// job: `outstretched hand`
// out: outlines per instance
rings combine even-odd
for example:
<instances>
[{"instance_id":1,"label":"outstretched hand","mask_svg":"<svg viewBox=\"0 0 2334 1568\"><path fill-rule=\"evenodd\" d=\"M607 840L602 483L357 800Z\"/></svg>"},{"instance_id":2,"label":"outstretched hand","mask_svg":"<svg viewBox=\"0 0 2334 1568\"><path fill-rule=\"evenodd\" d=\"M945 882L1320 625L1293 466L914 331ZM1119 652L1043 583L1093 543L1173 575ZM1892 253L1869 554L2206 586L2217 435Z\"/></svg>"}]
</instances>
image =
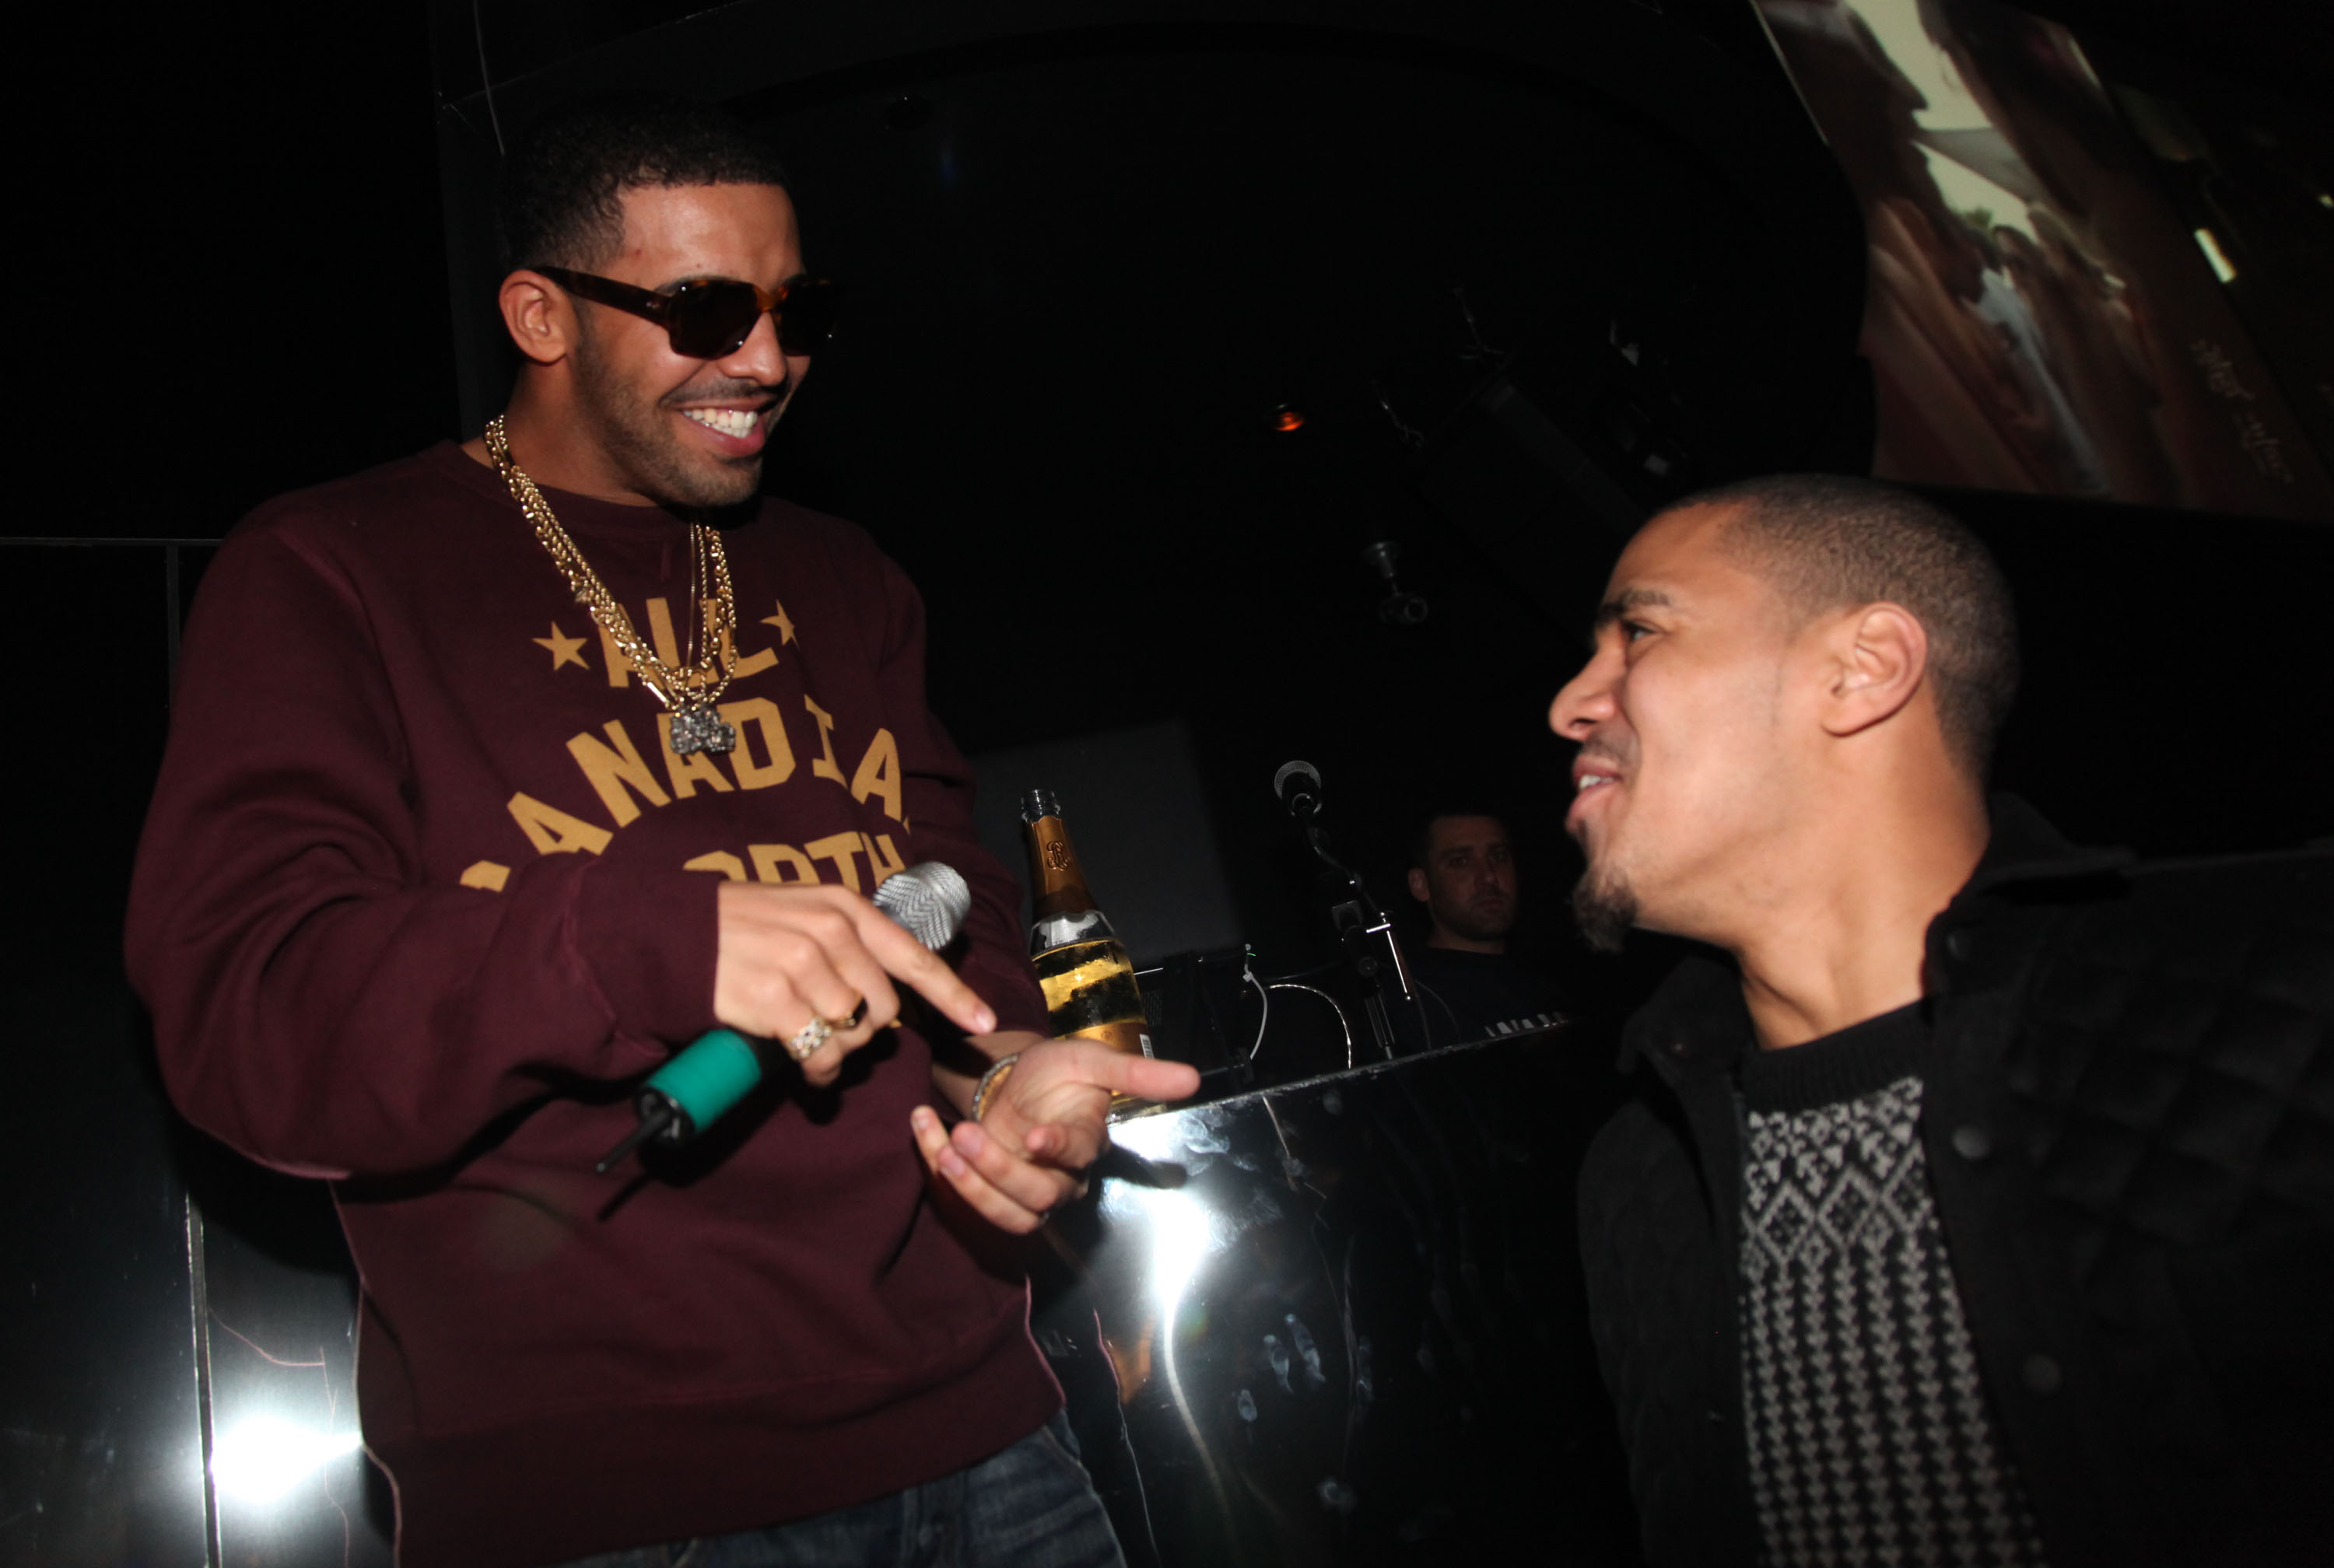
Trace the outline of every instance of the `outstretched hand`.
<instances>
[{"instance_id":1,"label":"outstretched hand","mask_svg":"<svg viewBox=\"0 0 2334 1568\"><path fill-rule=\"evenodd\" d=\"M1018 1061L993 1093L982 1121L964 1121L950 1130L930 1106L911 1112L911 1127L927 1168L992 1225L1018 1235L1036 1231L1054 1207L1084 1194L1085 1170L1108 1145L1107 1116L1114 1092L1156 1101L1184 1098L1198 1090L1199 1073L1185 1064L1126 1054L1090 1042L1021 1034L992 1036L976 1043L994 1058L1018 1051Z\"/></svg>"}]
</instances>

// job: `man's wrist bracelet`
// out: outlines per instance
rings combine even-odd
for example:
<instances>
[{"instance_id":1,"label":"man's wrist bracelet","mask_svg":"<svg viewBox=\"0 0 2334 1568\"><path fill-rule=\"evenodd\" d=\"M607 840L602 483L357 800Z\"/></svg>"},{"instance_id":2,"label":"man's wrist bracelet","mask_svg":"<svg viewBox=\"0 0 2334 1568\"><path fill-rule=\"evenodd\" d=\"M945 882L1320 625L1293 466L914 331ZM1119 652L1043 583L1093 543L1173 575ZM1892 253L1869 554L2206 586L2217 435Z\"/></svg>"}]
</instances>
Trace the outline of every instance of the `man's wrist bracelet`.
<instances>
[{"instance_id":1,"label":"man's wrist bracelet","mask_svg":"<svg viewBox=\"0 0 2334 1568\"><path fill-rule=\"evenodd\" d=\"M1018 1053L997 1060L988 1068L976 1085L970 1101L970 1117L977 1122L980 1121L991 1098L1010 1073L1018 1059Z\"/></svg>"}]
</instances>

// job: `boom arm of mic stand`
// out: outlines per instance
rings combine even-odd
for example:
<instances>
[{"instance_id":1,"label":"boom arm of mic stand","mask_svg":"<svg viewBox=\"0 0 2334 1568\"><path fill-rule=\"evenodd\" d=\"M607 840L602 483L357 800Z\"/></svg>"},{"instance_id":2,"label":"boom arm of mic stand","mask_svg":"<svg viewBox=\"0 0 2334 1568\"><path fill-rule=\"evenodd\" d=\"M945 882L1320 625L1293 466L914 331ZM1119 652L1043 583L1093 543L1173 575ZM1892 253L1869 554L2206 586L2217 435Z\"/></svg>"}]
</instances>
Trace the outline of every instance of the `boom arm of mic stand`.
<instances>
[{"instance_id":1,"label":"boom arm of mic stand","mask_svg":"<svg viewBox=\"0 0 2334 1568\"><path fill-rule=\"evenodd\" d=\"M1317 859L1337 874L1352 896L1350 901L1365 919L1365 935L1384 935L1394 960L1399 986L1405 1001L1414 999L1415 991L1398 942L1393 938L1391 924L1358 875L1334 856L1326 846L1325 836L1316 821L1308 813L1300 824L1310 850Z\"/></svg>"},{"instance_id":2,"label":"boom arm of mic stand","mask_svg":"<svg viewBox=\"0 0 2334 1568\"><path fill-rule=\"evenodd\" d=\"M1366 905L1370 904L1369 895L1357 874L1336 859L1326 847L1325 833L1315 816L1308 811L1299 820L1300 828L1308 847L1316 859L1336 874L1345 886Z\"/></svg>"},{"instance_id":3,"label":"boom arm of mic stand","mask_svg":"<svg viewBox=\"0 0 2334 1568\"><path fill-rule=\"evenodd\" d=\"M1396 989L1403 1004L1416 1004L1416 994L1404 957L1389 921L1357 873L1339 861L1326 847L1326 835L1312 813L1307 811L1297 818L1311 853L1338 877L1348 896L1331 909L1331 916L1345 959L1362 988L1364 1008L1373 1035L1384 1057L1393 1059L1399 1038L1381 995L1384 961L1365 949L1373 938L1382 940L1394 970Z\"/></svg>"}]
</instances>

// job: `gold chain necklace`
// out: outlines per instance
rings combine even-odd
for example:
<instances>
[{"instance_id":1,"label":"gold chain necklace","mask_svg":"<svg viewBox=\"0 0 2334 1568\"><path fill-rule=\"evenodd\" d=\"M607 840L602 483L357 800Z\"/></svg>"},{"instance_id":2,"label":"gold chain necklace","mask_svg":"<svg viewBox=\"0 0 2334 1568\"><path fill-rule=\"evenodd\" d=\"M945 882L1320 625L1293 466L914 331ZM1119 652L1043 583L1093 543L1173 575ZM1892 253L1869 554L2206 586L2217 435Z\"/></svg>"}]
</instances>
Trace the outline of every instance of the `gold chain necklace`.
<instances>
[{"instance_id":1,"label":"gold chain necklace","mask_svg":"<svg viewBox=\"0 0 2334 1568\"><path fill-rule=\"evenodd\" d=\"M719 715L716 705L734 673L737 618L731 582L719 532L702 523L691 524L690 597L694 606L681 669L668 665L637 632L626 612L590 568L535 483L511 458L504 416L497 415L483 434L487 451L539 541L564 574L574 593L647 689L671 712L668 743L677 755L730 752L737 744L737 730Z\"/></svg>"}]
</instances>

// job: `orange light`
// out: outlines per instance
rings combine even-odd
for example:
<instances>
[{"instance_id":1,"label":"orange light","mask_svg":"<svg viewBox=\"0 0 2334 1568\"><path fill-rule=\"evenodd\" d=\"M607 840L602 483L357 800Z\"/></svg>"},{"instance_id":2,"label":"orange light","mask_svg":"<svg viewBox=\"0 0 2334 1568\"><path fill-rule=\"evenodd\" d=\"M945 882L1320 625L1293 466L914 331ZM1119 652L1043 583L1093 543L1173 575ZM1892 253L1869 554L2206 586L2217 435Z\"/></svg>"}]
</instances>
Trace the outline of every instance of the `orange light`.
<instances>
[{"instance_id":1,"label":"orange light","mask_svg":"<svg viewBox=\"0 0 2334 1568\"><path fill-rule=\"evenodd\" d=\"M1271 426L1275 431L1284 433L1292 432L1301 428L1305 422L1304 415L1288 405L1280 405L1272 416Z\"/></svg>"}]
</instances>

